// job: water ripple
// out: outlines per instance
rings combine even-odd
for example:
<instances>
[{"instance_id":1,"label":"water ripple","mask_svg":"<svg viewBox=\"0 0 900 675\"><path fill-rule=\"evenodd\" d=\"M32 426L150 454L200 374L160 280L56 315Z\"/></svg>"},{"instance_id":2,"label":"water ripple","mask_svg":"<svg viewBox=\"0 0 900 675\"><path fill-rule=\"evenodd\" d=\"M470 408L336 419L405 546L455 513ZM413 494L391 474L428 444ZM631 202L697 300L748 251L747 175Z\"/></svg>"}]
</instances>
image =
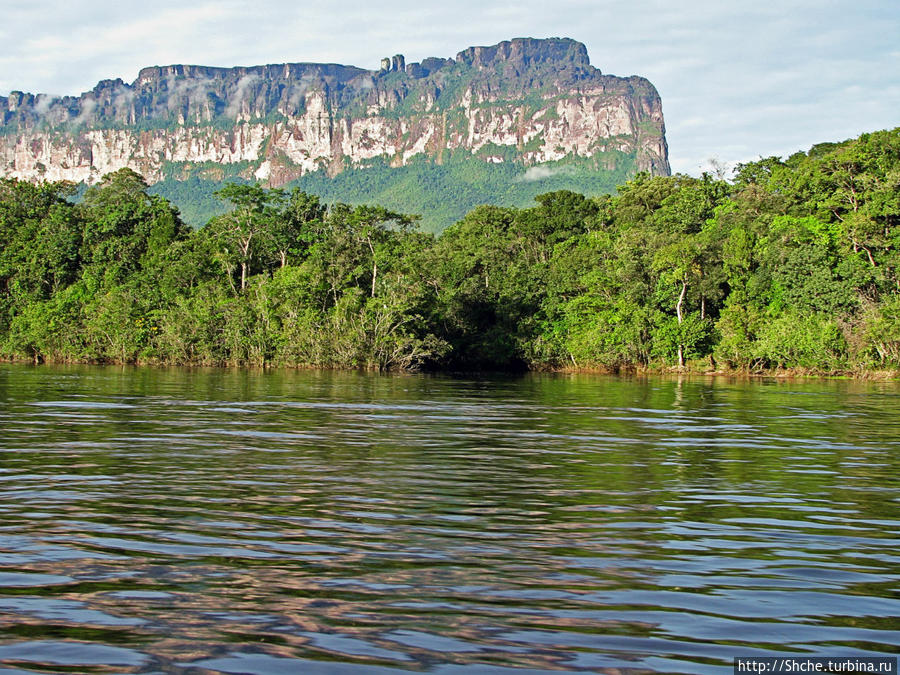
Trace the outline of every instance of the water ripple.
<instances>
[{"instance_id":1,"label":"water ripple","mask_svg":"<svg viewBox=\"0 0 900 675\"><path fill-rule=\"evenodd\" d=\"M317 373L0 366L0 672L367 673L409 672L545 673L562 671L730 673L735 655L874 655L900 652L900 477L900 385L872 383L695 380L544 376L483 380Z\"/></svg>"}]
</instances>

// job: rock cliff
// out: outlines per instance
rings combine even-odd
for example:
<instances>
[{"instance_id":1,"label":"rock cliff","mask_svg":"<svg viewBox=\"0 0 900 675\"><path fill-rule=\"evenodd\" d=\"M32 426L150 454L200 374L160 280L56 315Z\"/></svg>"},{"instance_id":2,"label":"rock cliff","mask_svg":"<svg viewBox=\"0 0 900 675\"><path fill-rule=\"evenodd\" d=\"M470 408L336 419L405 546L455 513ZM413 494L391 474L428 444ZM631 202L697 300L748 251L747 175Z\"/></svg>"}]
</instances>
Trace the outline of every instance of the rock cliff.
<instances>
[{"instance_id":1,"label":"rock cliff","mask_svg":"<svg viewBox=\"0 0 900 675\"><path fill-rule=\"evenodd\" d=\"M228 68L182 65L143 68L133 83L107 79L79 97L55 97L14 92L0 99L0 174L30 180L64 180L92 183L108 172L130 166L152 182L230 166L229 174L280 185L321 169L331 175L378 160L399 167L420 156L439 164L461 154L492 163L516 162L525 167L580 158L597 158L597 167L612 168L625 157L634 169L669 174L661 101L653 85L643 77L611 77L590 65L585 46L571 39L522 39L485 47L469 47L452 59L432 58L408 65L401 54L383 60L377 72L344 65L303 63Z\"/></svg>"}]
</instances>

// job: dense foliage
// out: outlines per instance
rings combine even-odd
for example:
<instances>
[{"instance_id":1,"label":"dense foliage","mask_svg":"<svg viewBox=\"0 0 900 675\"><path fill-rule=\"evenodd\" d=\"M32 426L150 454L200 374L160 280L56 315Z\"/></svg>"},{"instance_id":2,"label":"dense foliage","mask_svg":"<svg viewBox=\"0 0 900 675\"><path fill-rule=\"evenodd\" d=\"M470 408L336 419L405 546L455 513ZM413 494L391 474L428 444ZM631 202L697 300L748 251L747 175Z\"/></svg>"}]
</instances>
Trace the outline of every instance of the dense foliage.
<instances>
[{"instance_id":1,"label":"dense foliage","mask_svg":"<svg viewBox=\"0 0 900 675\"><path fill-rule=\"evenodd\" d=\"M513 160L497 164L465 153L447 154L441 163L420 157L403 166L393 167L382 160L374 160L366 167L347 167L332 178L323 170L307 174L285 186L318 195L324 202L341 201L353 204L377 203L396 211L421 214L420 229L437 233L461 219L469 211L481 204L527 207L541 193L565 189L595 195L615 192L617 186L636 173L634 154L611 152L591 158L570 158L529 170ZM197 177L197 171L186 164L177 171L174 164L166 178L150 187L149 192L165 197L178 206L186 223L198 228L227 209L214 194L229 182L247 182L239 177L238 167L230 166L228 175L223 171L204 171L205 175L216 175L215 179Z\"/></svg>"},{"instance_id":2,"label":"dense foliage","mask_svg":"<svg viewBox=\"0 0 900 675\"><path fill-rule=\"evenodd\" d=\"M231 183L217 193L230 208L196 232L183 224L176 209L128 169L111 174L73 205L67 186L0 180L0 355L38 360L388 368L588 368L677 367L839 372L900 369L900 128L837 144L823 144L784 160L772 157L740 166L732 179L637 176L612 196L593 198L563 190L542 194L531 208L479 206L437 237L415 228L416 219L380 206L331 204L298 188L287 191Z\"/></svg>"}]
</instances>

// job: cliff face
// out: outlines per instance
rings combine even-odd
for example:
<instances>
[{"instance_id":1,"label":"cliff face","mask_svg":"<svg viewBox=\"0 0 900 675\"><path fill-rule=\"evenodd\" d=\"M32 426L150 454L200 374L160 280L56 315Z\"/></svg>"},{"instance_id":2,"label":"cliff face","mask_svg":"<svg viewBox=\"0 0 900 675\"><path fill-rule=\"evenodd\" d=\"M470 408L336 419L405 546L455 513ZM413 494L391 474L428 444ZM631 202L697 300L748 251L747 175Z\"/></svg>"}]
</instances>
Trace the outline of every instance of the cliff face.
<instances>
[{"instance_id":1,"label":"cliff face","mask_svg":"<svg viewBox=\"0 0 900 675\"><path fill-rule=\"evenodd\" d=\"M439 163L462 152L492 163L517 162L525 166L591 156L608 169L625 155L638 170L669 174L661 101L653 85L641 77L622 78L606 75L590 65L584 45L569 39L517 39L489 47L471 47L451 59L432 58L407 65L401 55L383 60L379 72L332 64L297 63L251 67L221 68L182 65L144 68L133 83L107 79L82 96L58 98L14 92L0 99L0 174L17 178L93 182L110 171L129 166L153 182L229 164L240 175L279 185L317 170L332 174L379 159L398 167L421 155Z\"/></svg>"}]
</instances>

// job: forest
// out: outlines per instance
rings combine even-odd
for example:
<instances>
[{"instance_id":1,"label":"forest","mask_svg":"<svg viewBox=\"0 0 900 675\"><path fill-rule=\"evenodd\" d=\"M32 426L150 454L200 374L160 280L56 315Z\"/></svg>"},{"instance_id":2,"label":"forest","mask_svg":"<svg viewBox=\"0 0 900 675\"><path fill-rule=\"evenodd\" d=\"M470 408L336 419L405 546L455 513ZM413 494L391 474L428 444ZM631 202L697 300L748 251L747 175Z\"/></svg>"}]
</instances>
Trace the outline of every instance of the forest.
<instances>
[{"instance_id":1,"label":"forest","mask_svg":"<svg viewBox=\"0 0 900 675\"><path fill-rule=\"evenodd\" d=\"M770 157L739 165L731 176L636 176L611 195L590 197L563 190L540 194L530 208L478 206L437 236L420 230L417 217L376 205L329 204L302 189L283 190L230 183L216 193L230 209L196 230L184 224L176 207L150 190L140 175L126 169L107 175L76 201L72 184L0 180L0 358L29 361L352 368L380 370L667 370L713 372L891 375L900 370L900 128L870 133L842 143L824 143L785 159Z\"/></svg>"}]
</instances>

